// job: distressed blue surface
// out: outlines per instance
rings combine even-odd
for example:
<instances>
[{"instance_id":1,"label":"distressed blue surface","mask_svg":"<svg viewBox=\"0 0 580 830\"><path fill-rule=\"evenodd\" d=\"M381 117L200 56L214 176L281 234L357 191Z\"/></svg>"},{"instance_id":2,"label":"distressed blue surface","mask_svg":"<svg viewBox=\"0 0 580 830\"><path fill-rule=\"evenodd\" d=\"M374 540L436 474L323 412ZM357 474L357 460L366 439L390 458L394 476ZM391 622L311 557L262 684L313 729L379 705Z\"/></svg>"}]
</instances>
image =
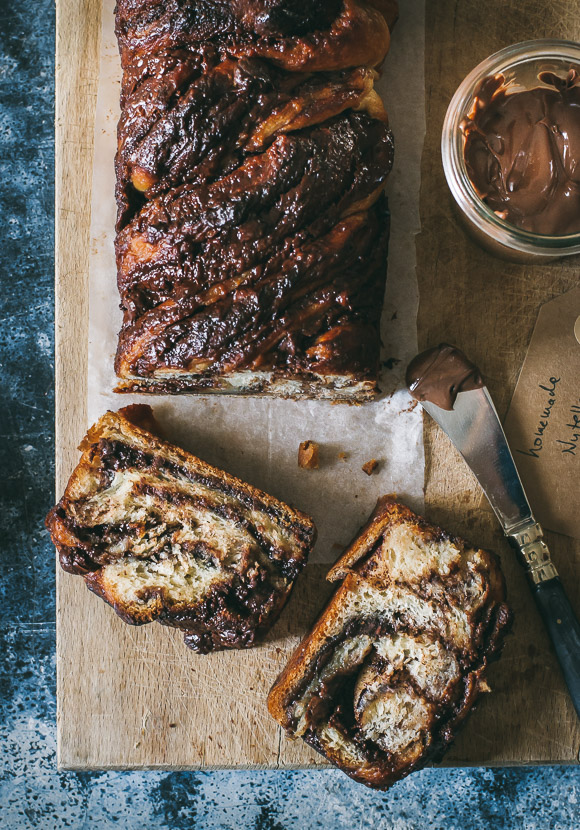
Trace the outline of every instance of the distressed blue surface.
<instances>
[{"instance_id":1,"label":"distressed blue surface","mask_svg":"<svg viewBox=\"0 0 580 830\"><path fill-rule=\"evenodd\" d=\"M88 773L57 773L55 766L54 553L41 524L53 497L53 86L54 12L52 0L0 0L0 163L1 288L0 369L2 396L0 436L1 493L0 530L3 570L0 598L2 667L0 677L0 827L15 830L22 828L160 828L227 828L265 830L288 828L370 828L472 830L499 828L570 830L579 826L579 771L576 767L497 770L426 770L399 784L387 794L376 794L352 783L338 772Z\"/></svg>"}]
</instances>

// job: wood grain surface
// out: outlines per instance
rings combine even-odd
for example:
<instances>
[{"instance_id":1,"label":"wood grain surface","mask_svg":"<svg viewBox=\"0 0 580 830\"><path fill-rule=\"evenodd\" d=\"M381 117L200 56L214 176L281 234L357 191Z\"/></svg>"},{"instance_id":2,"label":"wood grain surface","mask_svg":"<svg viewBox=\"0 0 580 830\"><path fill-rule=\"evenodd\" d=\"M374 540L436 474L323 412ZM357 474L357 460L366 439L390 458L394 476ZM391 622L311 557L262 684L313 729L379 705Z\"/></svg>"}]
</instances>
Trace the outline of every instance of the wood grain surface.
<instances>
[{"instance_id":1,"label":"wood grain surface","mask_svg":"<svg viewBox=\"0 0 580 830\"><path fill-rule=\"evenodd\" d=\"M275 676L331 591L324 579L325 567L309 566L283 615L263 647L246 652L200 656L187 651L178 632L158 626L127 627L76 578L57 570L57 675L59 766L63 768L176 768L247 767L292 768L323 765L322 759L300 742L289 742L265 711L265 696ZM579 261L565 260L544 266L514 265L490 257L465 236L455 216L441 170L439 143L445 108L456 86L473 66L493 51L518 40L549 36L580 39L580 0L554 2L489 0L427 0L426 51L427 130L422 167L422 231L416 242L420 291L419 336L422 347L445 339L460 345L482 368L501 415L506 412L540 304L576 285ZM427 422L425 439L427 452L426 493L428 518L501 553L516 622L502 659L489 674L494 693L483 700L444 762L451 765L574 762L578 757L580 730L562 678L523 577L474 481L441 432ZM87 293L93 125L98 67L100 0L57 0L56 203L56 272L57 494L61 493L78 457L76 448L86 429ZM576 609L580 612L580 543L548 533L549 545Z\"/></svg>"}]
</instances>

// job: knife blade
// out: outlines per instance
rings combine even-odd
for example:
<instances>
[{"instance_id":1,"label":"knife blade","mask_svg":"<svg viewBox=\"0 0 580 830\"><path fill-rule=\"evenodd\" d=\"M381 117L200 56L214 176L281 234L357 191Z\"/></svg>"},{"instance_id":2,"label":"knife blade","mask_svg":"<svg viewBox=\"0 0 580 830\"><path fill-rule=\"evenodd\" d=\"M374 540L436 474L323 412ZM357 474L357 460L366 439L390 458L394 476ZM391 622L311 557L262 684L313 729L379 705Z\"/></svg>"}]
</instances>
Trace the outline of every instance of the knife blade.
<instances>
[{"instance_id":1,"label":"knife blade","mask_svg":"<svg viewBox=\"0 0 580 830\"><path fill-rule=\"evenodd\" d=\"M516 548L525 567L539 611L544 621L556 653L577 714L580 719L580 624L566 595L544 539L541 526L536 522L529 504L495 407L486 386L458 393L450 410L444 409L429 401L420 400L421 405L445 432L475 475L511 544Z\"/></svg>"},{"instance_id":2,"label":"knife blade","mask_svg":"<svg viewBox=\"0 0 580 830\"><path fill-rule=\"evenodd\" d=\"M453 410L445 410L430 402L420 401L423 407L446 433L465 460L478 480L501 524L507 536L520 528L535 522L496 410L486 386L479 389L458 393Z\"/></svg>"}]
</instances>

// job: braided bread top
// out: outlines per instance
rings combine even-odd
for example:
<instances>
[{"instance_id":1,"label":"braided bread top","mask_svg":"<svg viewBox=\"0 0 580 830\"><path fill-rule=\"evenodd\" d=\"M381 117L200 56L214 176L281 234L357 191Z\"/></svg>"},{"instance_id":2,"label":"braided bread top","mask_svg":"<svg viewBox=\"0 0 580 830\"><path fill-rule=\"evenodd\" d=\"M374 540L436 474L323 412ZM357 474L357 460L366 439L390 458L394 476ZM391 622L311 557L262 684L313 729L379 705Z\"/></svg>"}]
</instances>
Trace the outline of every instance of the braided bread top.
<instances>
[{"instance_id":1,"label":"braided bread top","mask_svg":"<svg viewBox=\"0 0 580 830\"><path fill-rule=\"evenodd\" d=\"M247 375L261 376L262 388L276 376L301 383L300 391L313 397L320 386L352 388L354 397L372 395L378 372L380 308L384 289L388 215L382 188L392 164L393 142L383 104L374 89L376 69L388 48L396 7L391 1L318 0L308 4L293 0L169 0L118 0L116 22L123 72L116 166L118 215L117 266L124 319L116 361L122 389L169 391L222 390L222 378L242 373L241 392Z\"/></svg>"}]
</instances>

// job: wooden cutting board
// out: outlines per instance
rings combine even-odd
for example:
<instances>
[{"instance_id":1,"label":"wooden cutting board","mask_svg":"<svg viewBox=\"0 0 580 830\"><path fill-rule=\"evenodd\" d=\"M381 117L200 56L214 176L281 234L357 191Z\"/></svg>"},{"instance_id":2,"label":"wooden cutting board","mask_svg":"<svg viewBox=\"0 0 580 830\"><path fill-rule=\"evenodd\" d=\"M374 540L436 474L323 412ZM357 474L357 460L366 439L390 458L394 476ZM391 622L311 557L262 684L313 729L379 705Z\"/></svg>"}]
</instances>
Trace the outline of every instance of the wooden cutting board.
<instances>
[{"instance_id":1,"label":"wooden cutting board","mask_svg":"<svg viewBox=\"0 0 580 830\"><path fill-rule=\"evenodd\" d=\"M279 669L330 593L322 566L309 566L285 612L262 648L245 652L199 656L187 651L176 633L157 625L134 629L125 625L77 579L57 570L58 747L60 768L194 768L239 767L292 768L324 765L323 759L300 742L287 741L265 710L265 696ZM441 169L439 138L446 105L459 82L485 56L514 41L549 36L580 40L580 0L512 0L439 0L427 3L426 48L427 132L423 157L421 203L422 231L416 242L420 292L419 337L422 348L445 339L460 345L483 369L500 414L507 410L540 304L577 285L578 259L541 266L508 264L490 257L469 240L457 224ZM439 430L428 423L425 436L427 513L430 518L501 553L516 623L502 658L489 675L495 693L484 699L445 760L450 765L574 762L579 758L580 728L525 581L471 475ZM78 458L76 448L86 428L87 295L93 124L97 85L100 0L57 0L56 203L56 485L59 496ZM549 533L547 539L574 606L580 613L580 543Z\"/></svg>"}]
</instances>

